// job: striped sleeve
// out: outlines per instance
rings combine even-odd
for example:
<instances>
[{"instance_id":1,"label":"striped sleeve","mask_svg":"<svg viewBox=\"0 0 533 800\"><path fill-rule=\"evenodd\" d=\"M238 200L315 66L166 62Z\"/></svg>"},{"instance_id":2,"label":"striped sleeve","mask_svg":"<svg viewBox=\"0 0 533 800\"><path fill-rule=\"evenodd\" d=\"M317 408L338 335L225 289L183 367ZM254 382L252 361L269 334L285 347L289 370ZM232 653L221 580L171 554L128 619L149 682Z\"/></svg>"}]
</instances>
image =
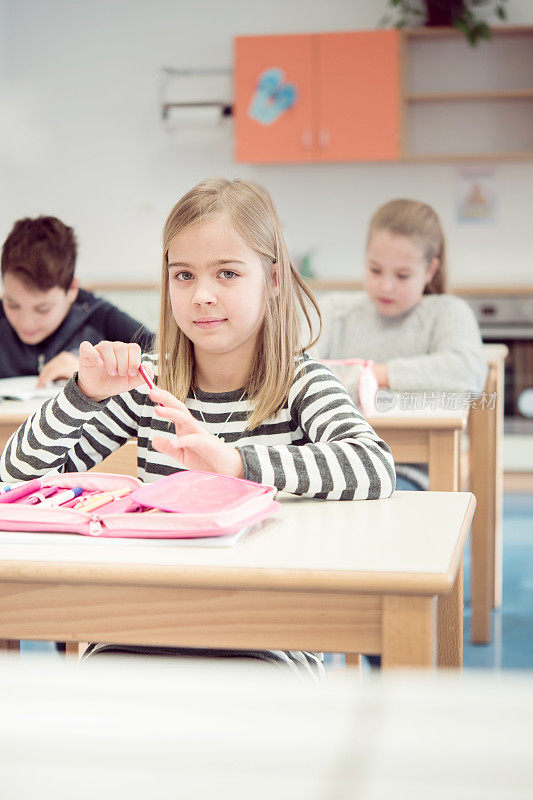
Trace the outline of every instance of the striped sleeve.
<instances>
[{"instance_id":1,"label":"striped sleeve","mask_svg":"<svg viewBox=\"0 0 533 800\"><path fill-rule=\"evenodd\" d=\"M19 481L41 476L52 470L62 472L85 471L92 467L136 434L135 417L120 396L101 403L91 402L79 390L73 377L57 396L48 401L25 422L11 437L5 447L0 462L0 479L4 481L14 480Z\"/></svg>"},{"instance_id":2,"label":"striped sleeve","mask_svg":"<svg viewBox=\"0 0 533 800\"><path fill-rule=\"evenodd\" d=\"M375 499L389 497L395 489L395 472L393 459L389 448L360 414L342 385L328 368L311 359L306 359L298 365L296 377L289 396L290 416L303 432L302 444L248 444L238 447L244 466L244 477L294 494L325 499Z\"/></svg>"}]
</instances>

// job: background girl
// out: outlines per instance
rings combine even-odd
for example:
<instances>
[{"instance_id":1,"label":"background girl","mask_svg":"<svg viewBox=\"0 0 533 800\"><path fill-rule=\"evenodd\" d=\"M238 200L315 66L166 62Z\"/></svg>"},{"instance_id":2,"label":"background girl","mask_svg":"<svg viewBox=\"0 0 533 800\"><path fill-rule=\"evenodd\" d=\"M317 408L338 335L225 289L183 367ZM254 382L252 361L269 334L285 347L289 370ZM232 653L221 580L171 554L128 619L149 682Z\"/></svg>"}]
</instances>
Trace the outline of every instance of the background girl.
<instances>
[{"instance_id":1,"label":"background girl","mask_svg":"<svg viewBox=\"0 0 533 800\"><path fill-rule=\"evenodd\" d=\"M319 359L361 358L373 360L379 385L400 392L430 391L482 393L487 372L480 334L473 312L464 300L445 293L446 277L445 239L439 218L431 206L409 199L399 199L388 202L376 211L369 224L364 277L364 292L327 294L320 301L323 329L322 335L313 352ZM397 488L427 488L427 472L416 465L397 465L399 480ZM343 380L350 390L356 385L359 367L343 367Z\"/></svg>"}]
</instances>

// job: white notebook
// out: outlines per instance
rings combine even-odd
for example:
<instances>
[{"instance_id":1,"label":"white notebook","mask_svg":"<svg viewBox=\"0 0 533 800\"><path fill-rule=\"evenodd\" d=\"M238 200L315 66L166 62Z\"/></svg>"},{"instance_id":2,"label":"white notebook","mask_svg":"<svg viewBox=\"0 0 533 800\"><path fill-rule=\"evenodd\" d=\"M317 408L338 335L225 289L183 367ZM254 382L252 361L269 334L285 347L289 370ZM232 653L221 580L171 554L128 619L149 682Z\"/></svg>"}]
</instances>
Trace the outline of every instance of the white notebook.
<instances>
[{"instance_id":1,"label":"white notebook","mask_svg":"<svg viewBox=\"0 0 533 800\"><path fill-rule=\"evenodd\" d=\"M35 399L42 399L43 401L58 394L65 382L61 381L49 383L43 388L37 387L38 375L33 376L25 376L5 378L0 378L0 398L6 398L24 401Z\"/></svg>"}]
</instances>

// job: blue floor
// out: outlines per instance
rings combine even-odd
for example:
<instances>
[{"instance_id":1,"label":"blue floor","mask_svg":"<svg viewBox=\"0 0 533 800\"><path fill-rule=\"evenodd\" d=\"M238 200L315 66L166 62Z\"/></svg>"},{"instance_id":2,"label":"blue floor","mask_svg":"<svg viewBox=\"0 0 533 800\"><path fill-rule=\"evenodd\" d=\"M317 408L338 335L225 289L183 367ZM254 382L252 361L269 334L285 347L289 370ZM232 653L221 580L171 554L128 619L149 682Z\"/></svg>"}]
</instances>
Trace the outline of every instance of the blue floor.
<instances>
[{"instance_id":1,"label":"blue floor","mask_svg":"<svg viewBox=\"0 0 533 800\"><path fill-rule=\"evenodd\" d=\"M493 669L533 669L533 494L506 493L504 497L503 516L503 590L502 607L493 612L493 638L490 645L471 645L469 641L470 633L470 606L469 602L470 552L465 555L464 668Z\"/></svg>"},{"instance_id":2,"label":"blue floor","mask_svg":"<svg viewBox=\"0 0 533 800\"><path fill-rule=\"evenodd\" d=\"M501 609L493 612L493 636L491 645L471 645L469 641L470 633L470 588L469 584L470 570L470 553L468 547L465 556L465 566L464 663L464 668L489 669L533 669L533 494L508 493L504 495L503 517L503 601ZM51 643L25 642L21 645L24 653L47 652L54 658L61 658ZM338 668L344 660L338 653L327 657L327 667Z\"/></svg>"}]
</instances>

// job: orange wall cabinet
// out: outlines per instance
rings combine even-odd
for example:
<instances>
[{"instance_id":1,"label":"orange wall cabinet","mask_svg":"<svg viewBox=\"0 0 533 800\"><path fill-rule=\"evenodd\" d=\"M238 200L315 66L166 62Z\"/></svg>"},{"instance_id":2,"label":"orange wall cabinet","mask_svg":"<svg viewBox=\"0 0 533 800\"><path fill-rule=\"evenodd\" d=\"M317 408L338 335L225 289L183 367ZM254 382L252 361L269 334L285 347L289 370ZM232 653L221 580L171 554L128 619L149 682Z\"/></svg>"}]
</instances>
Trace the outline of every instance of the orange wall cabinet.
<instances>
[{"instance_id":1,"label":"orange wall cabinet","mask_svg":"<svg viewBox=\"0 0 533 800\"><path fill-rule=\"evenodd\" d=\"M236 161L258 163L394 160L400 159L400 126L401 102L400 35L397 30L303 35L238 37L235 42L235 117Z\"/></svg>"},{"instance_id":2,"label":"orange wall cabinet","mask_svg":"<svg viewBox=\"0 0 533 800\"><path fill-rule=\"evenodd\" d=\"M273 163L280 162L303 162L315 160L314 147L314 120L313 39L311 35L238 37L235 43L235 112L236 160L243 162ZM288 86L294 87L295 95L294 103L289 109L278 108L278 113L269 113L279 102L280 91Z\"/></svg>"}]
</instances>

